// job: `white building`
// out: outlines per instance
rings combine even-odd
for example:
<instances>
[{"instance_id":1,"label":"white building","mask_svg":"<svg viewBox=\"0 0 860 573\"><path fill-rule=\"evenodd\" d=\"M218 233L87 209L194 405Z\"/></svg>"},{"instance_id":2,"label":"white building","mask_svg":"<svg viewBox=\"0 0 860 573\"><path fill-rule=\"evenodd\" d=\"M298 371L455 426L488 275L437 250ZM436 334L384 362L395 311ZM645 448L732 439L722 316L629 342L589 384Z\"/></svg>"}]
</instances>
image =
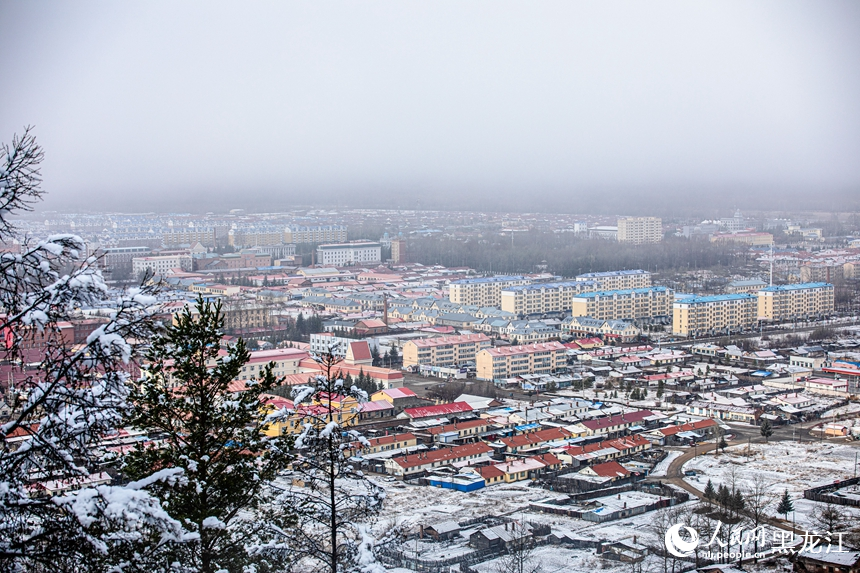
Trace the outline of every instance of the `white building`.
<instances>
[{"instance_id":1,"label":"white building","mask_svg":"<svg viewBox=\"0 0 860 573\"><path fill-rule=\"evenodd\" d=\"M364 264L381 263L381 244L377 242L358 242L329 244L321 245L317 248L317 264L322 265L345 266L359 264Z\"/></svg>"},{"instance_id":2,"label":"white building","mask_svg":"<svg viewBox=\"0 0 860 573\"><path fill-rule=\"evenodd\" d=\"M183 254L179 255L172 255L141 257L132 258L132 272L136 276L149 269L154 275L163 275L168 271L175 269L180 269L183 271L192 271L192 257L188 254Z\"/></svg>"}]
</instances>

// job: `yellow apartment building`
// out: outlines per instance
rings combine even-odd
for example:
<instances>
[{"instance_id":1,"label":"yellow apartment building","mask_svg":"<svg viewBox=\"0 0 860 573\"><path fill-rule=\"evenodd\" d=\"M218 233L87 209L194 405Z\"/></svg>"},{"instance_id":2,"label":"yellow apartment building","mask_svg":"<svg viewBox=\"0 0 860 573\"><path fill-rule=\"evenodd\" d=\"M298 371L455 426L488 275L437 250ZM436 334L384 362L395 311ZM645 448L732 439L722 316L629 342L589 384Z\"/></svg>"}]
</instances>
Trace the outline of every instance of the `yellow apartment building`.
<instances>
[{"instance_id":1,"label":"yellow apartment building","mask_svg":"<svg viewBox=\"0 0 860 573\"><path fill-rule=\"evenodd\" d=\"M657 243L663 240L662 223L661 217L626 217L617 219L617 228L618 226L617 238L618 242L637 244Z\"/></svg>"},{"instance_id":2,"label":"yellow apartment building","mask_svg":"<svg viewBox=\"0 0 860 573\"><path fill-rule=\"evenodd\" d=\"M805 318L818 317L834 312L834 284L822 282L813 282L809 283L800 283L767 287L758 291L758 319L772 321L795 320Z\"/></svg>"},{"instance_id":3,"label":"yellow apartment building","mask_svg":"<svg viewBox=\"0 0 860 573\"><path fill-rule=\"evenodd\" d=\"M408 367L420 365L439 366L456 366L465 362L474 361L479 350L493 346L491 339L484 334L466 334L413 340L409 340L403 344L402 352L403 366Z\"/></svg>"},{"instance_id":4,"label":"yellow apartment building","mask_svg":"<svg viewBox=\"0 0 860 573\"><path fill-rule=\"evenodd\" d=\"M525 374L550 374L566 365L566 347L557 341L551 342L538 343L516 346L509 346L483 349L478 353L476 359L477 378L483 380L494 380L508 378Z\"/></svg>"},{"instance_id":5,"label":"yellow apartment building","mask_svg":"<svg viewBox=\"0 0 860 573\"><path fill-rule=\"evenodd\" d=\"M736 332L754 327L757 322L758 310L757 295L745 293L711 296L681 296L676 299L673 305L673 334L683 336L696 336L713 335Z\"/></svg>"},{"instance_id":6,"label":"yellow apartment building","mask_svg":"<svg viewBox=\"0 0 860 573\"><path fill-rule=\"evenodd\" d=\"M585 292L599 291L603 286L599 281L572 281L541 283L509 287L501 290L501 310L519 315L569 311L571 307L573 296Z\"/></svg>"},{"instance_id":7,"label":"yellow apartment building","mask_svg":"<svg viewBox=\"0 0 860 573\"><path fill-rule=\"evenodd\" d=\"M454 281L449 285L449 301L456 304L473 305L481 307L491 306L500 308L501 302L501 291L505 288L522 285L531 284L532 280L522 276L495 276L471 279L465 279Z\"/></svg>"},{"instance_id":8,"label":"yellow apartment building","mask_svg":"<svg viewBox=\"0 0 860 573\"><path fill-rule=\"evenodd\" d=\"M574 296L572 300L571 314L575 317L586 316L600 320L641 320L671 316L674 299L674 291L666 287L660 286L632 289L614 290L585 293Z\"/></svg>"},{"instance_id":9,"label":"yellow apartment building","mask_svg":"<svg viewBox=\"0 0 860 573\"><path fill-rule=\"evenodd\" d=\"M575 277L576 281L595 281L600 282L602 290L615 290L644 288L652 285L651 276L650 272L640 269L628 270L602 272L598 272L582 274Z\"/></svg>"}]
</instances>

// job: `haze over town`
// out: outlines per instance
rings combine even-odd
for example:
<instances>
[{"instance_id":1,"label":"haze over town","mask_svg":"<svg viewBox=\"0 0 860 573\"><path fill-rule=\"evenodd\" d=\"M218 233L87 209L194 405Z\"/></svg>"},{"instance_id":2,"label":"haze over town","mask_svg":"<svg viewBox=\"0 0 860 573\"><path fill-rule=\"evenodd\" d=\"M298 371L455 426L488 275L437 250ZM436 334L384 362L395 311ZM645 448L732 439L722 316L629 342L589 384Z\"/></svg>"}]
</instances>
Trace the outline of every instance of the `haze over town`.
<instances>
[{"instance_id":1,"label":"haze over town","mask_svg":"<svg viewBox=\"0 0 860 573\"><path fill-rule=\"evenodd\" d=\"M3 92L0 129L0 572L209 573L524 573L607 570L611 573L860 573L860 150L860 6L855 2L436 2L432 3L0 2Z\"/></svg>"}]
</instances>

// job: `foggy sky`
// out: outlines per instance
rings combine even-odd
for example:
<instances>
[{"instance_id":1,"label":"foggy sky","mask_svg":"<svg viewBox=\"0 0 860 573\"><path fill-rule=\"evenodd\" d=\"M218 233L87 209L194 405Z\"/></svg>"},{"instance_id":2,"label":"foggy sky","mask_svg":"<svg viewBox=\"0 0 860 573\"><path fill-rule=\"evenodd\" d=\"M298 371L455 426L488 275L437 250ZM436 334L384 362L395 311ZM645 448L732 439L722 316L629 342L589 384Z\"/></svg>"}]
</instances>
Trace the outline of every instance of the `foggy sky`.
<instances>
[{"instance_id":1,"label":"foggy sky","mask_svg":"<svg viewBox=\"0 0 860 573\"><path fill-rule=\"evenodd\" d=\"M477 2L20 2L0 0L0 140L32 123L47 155L43 170L49 206L130 209L280 208L329 200L349 206L436 207L451 202L468 207L509 205L533 209L554 201L568 210L607 201L623 201L609 210L624 213L628 198L646 207L653 197L677 197L689 202L726 195L736 204L749 198L860 197L860 8L857 0L818 2L765 1L673 2Z\"/></svg>"}]
</instances>

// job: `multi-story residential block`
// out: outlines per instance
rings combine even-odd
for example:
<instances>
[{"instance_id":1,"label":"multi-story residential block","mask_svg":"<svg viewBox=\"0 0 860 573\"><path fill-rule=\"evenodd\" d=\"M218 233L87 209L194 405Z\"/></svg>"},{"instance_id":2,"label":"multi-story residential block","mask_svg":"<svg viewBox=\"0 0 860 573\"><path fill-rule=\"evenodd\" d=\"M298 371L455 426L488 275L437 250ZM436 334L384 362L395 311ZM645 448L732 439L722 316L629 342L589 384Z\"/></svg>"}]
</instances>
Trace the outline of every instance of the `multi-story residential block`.
<instances>
[{"instance_id":1,"label":"multi-story residential block","mask_svg":"<svg viewBox=\"0 0 860 573\"><path fill-rule=\"evenodd\" d=\"M637 244L657 243L663 240L662 223L661 217L624 217L617 220L618 229L617 234L617 241L626 243Z\"/></svg>"},{"instance_id":2,"label":"multi-story residential block","mask_svg":"<svg viewBox=\"0 0 860 573\"><path fill-rule=\"evenodd\" d=\"M602 291L578 294L572 298L571 313L574 317L586 316L600 320L627 320L644 321L671 316L674 299L674 291L666 287L660 286L642 288Z\"/></svg>"},{"instance_id":3,"label":"multi-story residential block","mask_svg":"<svg viewBox=\"0 0 860 573\"><path fill-rule=\"evenodd\" d=\"M319 245L317 249L317 264L323 265L344 266L359 264L366 264L381 263L381 244L377 242L357 241L356 242Z\"/></svg>"},{"instance_id":4,"label":"multi-story residential block","mask_svg":"<svg viewBox=\"0 0 860 573\"><path fill-rule=\"evenodd\" d=\"M406 260L406 241L401 238L396 238L391 240L391 259L394 264L403 264Z\"/></svg>"},{"instance_id":5,"label":"multi-story residential block","mask_svg":"<svg viewBox=\"0 0 860 573\"><path fill-rule=\"evenodd\" d=\"M524 374L546 374L554 372L566 365L566 347L557 341L524 345L489 348L479 351L476 358L477 378L484 380L495 380L513 377Z\"/></svg>"},{"instance_id":6,"label":"multi-story residential block","mask_svg":"<svg viewBox=\"0 0 860 573\"><path fill-rule=\"evenodd\" d=\"M348 240L347 226L338 225L302 226L290 225L283 233L283 242L288 243L309 243L313 244L328 243L340 243Z\"/></svg>"},{"instance_id":7,"label":"multi-story residential block","mask_svg":"<svg viewBox=\"0 0 860 573\"><path fill-rule=\"evenodd\" d=\"M582 281L572 281L541 283L509 287L501 289L501 310L519 315L541 314L552 312L563 312L571 310L572 297L580 293L594 291L602 289L602 282L584 280Z\"/></svg>"},{"instance_id":8,"label":"multi-story residential block","mask_svg":"<svg viewBox=\"0 0 860 573\"><path fill-rule=\"evenodd\" d=\"M805 283L816 282L831 282L840 279L845 278L845 265L825 260L824 262L806 263L800 266L800 280Z\"/></svg>"},{"instance_id":9,"label":"multi-story residential block","mask_svg":"<svg viewBox=\"0 0 860 573\"><path fill-rule=\"evenodd\" d=\"M132 259L143 257L151 253L151 248L144 246L134 246L130 247L113 247L97 250L94 254L101 257L100 262L105 269L109 272L132 272Z\"/></svg>"},{"instance_id":10,"label":"multi-story residential block","mask_svg":"<svg viewBox=\"0 0 860 573\"><path fill-rule=\"evenodd\" d=\"M419 365L440 366L456 366L465 362L474 361L479 351L492 346L491 339L484 334L466 334L457 336L445 336L433 338L410 340L403 344L402 354L404 367L410 367Z\"/></svg>"},{"instance_id":11,"label":"multi-story residential block","mask_svg":"<svg viewBox=\"0 0 860 573\"><path fill-rule=\"evenodd\" d=\"M752 328L756 324L758 315L757 296L749 293L708 296L677 295L673 307L673 333L682 336L691 336L714 335L724 333L730 333Z\"/></svg>"},{"instance_id":12,"label":"multi-story residential block","mask_svg":"<svg viewBox=\"0 0 860 573\"><path fill-rule=\"evenodd\" d=\"M485 307L489 306L500 307L501 303L501 291L507 288L524 285L531 284L532 280L523 276L499 276L457 280L449 284L449 300L453 303Z\"/></svg>"},{"instance_id":13,"label":"multi-story residential block","mask_svg":"<svg viewBox=\"0 0 860 573\"><path fill-rule=\"evenodd\" d=\"M834 285L822 282L811 282L767 287L758 291L758 319L763 320L773 321L790 320L822 316L834 312Z\"/></svg>"},{"instance_id":14,"label":"multi-story residential block","mask_svg":"<svg viewBox=\"0 0 860 573\"><path fill-rule=\"evenodd\" d=\"M265 226L263 227L237 227L230 230L228 234L228 244L237 248L278 245L291 241L284 241L284 230L279 227Z\"/></svg>"},{"instance_id":15,"label":"multi-story residential block","mask_svg":"<svg viewBox=\"0 0 860 573\"><path fill-rule=\"evenodd\" d=\"M163 246L168 247L190 246L199 243L206 247L216 247L216 232L215 228L209 227L175 227L166 229L162 236Z\"/></svg>"},{"instance_id":16,"label":"multi-story residential block","mask_svg":"<svg viewBox=\"0 0 860 573\"><path fill-rule=\"evenodd\" d=\"M626 289L643 288L651 286L651 273L641 269L629 270L587 273L576 276L574 280L581 281L595 281L599 282L604 290L617 290Z\"/></svg>"},{"instance_id":17,"label":"multi-story residential block","mask_svg":"<svg viewBox=\"0 0 860 573\"><path fill-rule=\"evenodd\" d=\"M155 275L163 275L173 269L180 269L183 271L191 271L193 266L193 260L191 254L184 254L182 255L171 255L140 257L136 257L132 259L132 271L135 276L139 275L143 272L150 271Z\"/></svg>"}]
</instances>

